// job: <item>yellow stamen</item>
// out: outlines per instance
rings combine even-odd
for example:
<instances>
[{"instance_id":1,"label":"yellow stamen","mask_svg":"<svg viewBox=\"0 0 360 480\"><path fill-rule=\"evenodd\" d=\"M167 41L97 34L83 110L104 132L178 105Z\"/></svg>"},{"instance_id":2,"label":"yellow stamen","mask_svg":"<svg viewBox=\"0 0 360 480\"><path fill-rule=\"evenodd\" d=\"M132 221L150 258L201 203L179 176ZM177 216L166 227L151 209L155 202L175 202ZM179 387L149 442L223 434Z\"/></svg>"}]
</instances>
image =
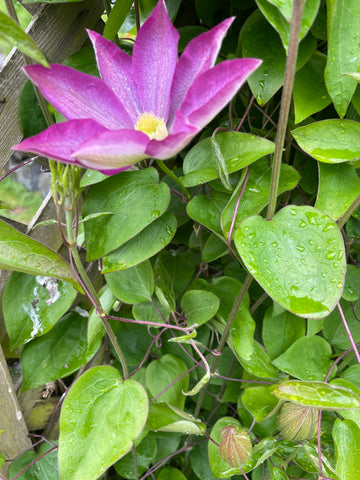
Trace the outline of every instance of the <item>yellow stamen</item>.
<instances>
[{"instance_id":1,"label":"yellow stamen","mask_svg":"<svg viewBox=\"0 0 360 480\"><path fill-rule=\"evenodd\" d=\"M165 123L163 119L158 117L151 113L145 112L139 116L138 121L134 128L137 130L142 132L149 136L150 139L162 140L168 136L168 132Z\"/></svg>"}]
</instances>

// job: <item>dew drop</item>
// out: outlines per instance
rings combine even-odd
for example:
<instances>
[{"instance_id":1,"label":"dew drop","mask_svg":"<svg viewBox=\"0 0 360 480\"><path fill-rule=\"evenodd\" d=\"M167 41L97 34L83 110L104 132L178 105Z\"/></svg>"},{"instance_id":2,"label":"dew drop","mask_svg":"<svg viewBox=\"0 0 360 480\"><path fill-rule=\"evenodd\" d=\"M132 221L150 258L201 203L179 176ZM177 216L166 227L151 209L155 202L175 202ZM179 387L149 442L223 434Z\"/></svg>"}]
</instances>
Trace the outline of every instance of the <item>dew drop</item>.
<instances>
[{"instance_id":1,"label":"dew drop","mask_svg":"<svg viewBox=\"0 0 360 480\"><path fill-rule=\"evenodd\" d=\"M333 251L329 251L326 255L326 258L329 260L333 260L335 258L336 254L337 253Z\"/></svg>"}]
</instances>

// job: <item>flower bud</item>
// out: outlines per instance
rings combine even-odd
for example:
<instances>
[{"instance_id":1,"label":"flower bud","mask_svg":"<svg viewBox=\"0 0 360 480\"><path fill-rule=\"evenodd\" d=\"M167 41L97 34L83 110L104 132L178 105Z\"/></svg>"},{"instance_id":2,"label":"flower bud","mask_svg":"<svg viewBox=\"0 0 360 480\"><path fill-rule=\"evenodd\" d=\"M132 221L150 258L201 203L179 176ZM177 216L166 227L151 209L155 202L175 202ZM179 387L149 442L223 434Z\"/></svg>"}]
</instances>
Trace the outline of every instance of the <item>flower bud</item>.
<instances>
[{"instance_id":1,"label":"flower bud","mask_svg":"<svg viewBox=\"0 0 360 480\"><path fill-rule=\"evenodd\" d=\"M235 468L247 463L251 456L252 450L252 445L250 437L247 432L243 429L233 425L229 425L221 429L220 456L231 466Z\"/></svg>"},{"instance_id":2,"label":"flower bud","mask_svg":"<svg viewBox=\"0 0 360 480\"><path fill-rule=\"evenodd\" d=\"M319 412L317 409L287 402L281 408L279 412L277 421L278 427L284 438L289 440L304 441L312 438L317 433Z\"/></svg>"}]
</instances>

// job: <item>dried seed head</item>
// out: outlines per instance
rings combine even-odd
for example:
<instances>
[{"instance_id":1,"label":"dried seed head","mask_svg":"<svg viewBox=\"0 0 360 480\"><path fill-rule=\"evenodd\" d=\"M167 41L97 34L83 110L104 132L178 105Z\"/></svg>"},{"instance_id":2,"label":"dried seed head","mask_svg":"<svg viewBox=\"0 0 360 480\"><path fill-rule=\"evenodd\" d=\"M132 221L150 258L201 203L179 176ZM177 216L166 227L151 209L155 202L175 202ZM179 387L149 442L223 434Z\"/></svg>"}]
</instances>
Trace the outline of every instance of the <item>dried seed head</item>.
<instances>
[{"instance_id":1,"label":"dried seed head","mask_svg":"<svg viewBox=\"0 0 360 480\"><path fill-rule=\"evenodd\" d=\"M317 432L319 411L315 408L298 405L288 402L281 407L279 412L277 421L278 423L278 427L284 437L289 440L304 441L312 438Z\"/></svg>"},{"instance_id":2,"label":"dried seed head","mask_svg":"<svg viewBox=\"0 0 360 480\"><path fill-rule=\"evenodd\" d=\"M245 430L233 425L230 425L222 428L221 432L220 455L229 465L235 468L247 463L251 456L252 450L252 445L250 437Z\"/></svg>"}]
</instances>

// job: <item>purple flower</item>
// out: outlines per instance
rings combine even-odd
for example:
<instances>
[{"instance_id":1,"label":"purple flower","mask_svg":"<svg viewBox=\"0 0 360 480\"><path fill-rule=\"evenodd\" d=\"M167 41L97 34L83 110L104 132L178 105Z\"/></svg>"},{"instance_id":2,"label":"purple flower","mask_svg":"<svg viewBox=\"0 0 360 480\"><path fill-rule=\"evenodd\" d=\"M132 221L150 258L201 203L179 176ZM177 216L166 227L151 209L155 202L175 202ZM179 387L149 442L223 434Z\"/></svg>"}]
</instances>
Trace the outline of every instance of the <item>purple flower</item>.
<instances>
[{"instance_id":1,"label":"purple flower","mask_svg":"<svg viewBox=\"0 0 360 480\"><path fill-rule=\"evenodd\" d=\"M38 135L24 140L13 148L22 151L30 151L63 162L91 168L107 174L117 173L150 156L164 161L180 152L203 127L211 121L232 98L247 78L262 62L256 59L236 59L224 61L214 66L222 41L233 20L228 19L190 41L179 59L177 55L178 33L168 17L164 1L160 0L156 8L137 34L132 57L126 54L114 44L95 32L89 31L89 35L94 47L101 79L77 71L65 66L54 64L49 69L39 65L25 66L26 75L38 86L45 97L68 121L50 127Z\"/></svg>"}]
</instances>

